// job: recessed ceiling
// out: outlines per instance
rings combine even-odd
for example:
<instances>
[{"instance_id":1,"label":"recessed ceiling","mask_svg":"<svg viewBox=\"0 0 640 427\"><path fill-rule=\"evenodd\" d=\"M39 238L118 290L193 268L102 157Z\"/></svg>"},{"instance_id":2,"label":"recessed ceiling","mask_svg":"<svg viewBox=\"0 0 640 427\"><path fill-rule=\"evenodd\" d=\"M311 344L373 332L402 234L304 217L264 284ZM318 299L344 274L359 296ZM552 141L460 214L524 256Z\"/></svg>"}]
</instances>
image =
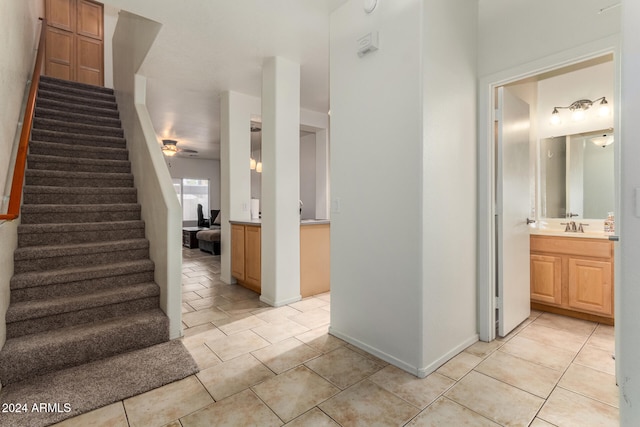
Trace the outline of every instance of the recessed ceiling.
<instances>
[{"instance_id":1,"label":"recessed ceiling","mask_svg":"<svg viewBox=\"0 0 640 427\"><path fill-rule=\"evenodd\" d=\"M161 23L162 27L139 72L147 78L147 104L151 119L159 139L168 138L179 140L182 147L197 150L199 158L219 159L220 119L220 94L230 90L257 97L261 95L262 65L264 57L281 56L301 64L301 108L326 113L329 108L329 13L344 4L347 0L248 0L192 2L177 2L173 0L157 0L153 2L132 2L128 0L104 0L109 4Z\"/></svg>"}]
</instances>

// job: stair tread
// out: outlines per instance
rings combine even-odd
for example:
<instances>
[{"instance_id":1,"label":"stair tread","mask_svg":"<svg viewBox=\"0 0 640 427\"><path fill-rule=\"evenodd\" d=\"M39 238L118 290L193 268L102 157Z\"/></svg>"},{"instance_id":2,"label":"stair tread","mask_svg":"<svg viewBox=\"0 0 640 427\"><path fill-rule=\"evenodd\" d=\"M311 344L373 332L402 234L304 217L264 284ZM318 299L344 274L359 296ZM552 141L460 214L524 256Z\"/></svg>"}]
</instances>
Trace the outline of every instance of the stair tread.
<instances>
[{"instance_id":1,"label":"stair tread","mask_svg":"<svg viewBox=\"0 0 640 427\"><path fill-rule=\"evenodd\" d=\"M38 97L45 99L61 99L72 104L79 105L84 105L109 109L117 110L117 104L115 101L96 99L91 97L81 96L77 96L72 94L45 89L38 89Z\"/></svg>"},{"instance_id":2,"label":"stair tread","mask_svg":"<svg viewBox=\"0 0 640 427\"><path fill-rule=\"evenodd\" d=\"M76 141L99 142L123 145L122 149L126 149L124 136L102 135L87 135L74 133L66 131L38 128L33 128L31 134L31 141L54 142L59 143L56 141L49 141L39 138L47 138L69 140Z\"/></svg>"},{"instance_id":3,"label":"stair tread","mask_svg":"<svg viewBox=\"0 0 640 427\"><path fill-rule=\"evenodd\" d=\"M36 106L35 112L35 116L42 119L59 120L65 120L71 123L92 124L101 126L121 128L121 122L119 118L113 117L103 117L87 114L59 110L52 108L48 108L44 106Z\"/></svg>"},{"instance_id":4,"label":"stair tread","mask_svg":"<svg viewBox=\"0 0 640 427\"><path fill-rule=\"evenodd\" d=\"M62 150L83 151L90 151L108 153L123 153L127 152L126 147L119 148L117 147L101 147L88 145L76 144L68 144L59 142L41 141L33 138L33 134L31 142L30 140L30 145L36 144L41 146L45 148L49 148L56 151ZM57 156L60 157L67 157L65 156Z\"/></svg>"},{"instance_id":5,"label":"stair tread","mask_svg":"<svg viewBox=\"0 0 640 427\"><path fill-rule=\"evenodd\" d=\"M83 231L99 231L114 230L134 228L144 228L144 221L140 220L132 220L130 221L116 221L106 222L84 223L63 223L41 224L22 224L18 225L18 233L44 233L48 232L53 233Z\"/></svg>"},{"instance_id":6,"label":"stair tread","mask_svg":"<svg viewBox=\"0 0 640 427\"><path fill-rule=\"evenodd\" d=\"M33 121L33 125L36 129L60 128L64 129L66 128L73 129L73 134L88 135L92 134L84 132L92 132L97 131L109 134L111 133L123 135L123 129L120 127L107 126L94 124L90 124L78 122L63 120L47 118L36 116ZM59 130L59 132L64 132L66 131Z\"/></svg>"},{"instance_id":7,"label":"stair tread","mask_svg":"<svg viewBox=\"0 0 640 427\"><path fill-rule=\"evenodd\" d=\"M36 102L36 106L45 107L54 110L63 112L70 111L80 112L85 114L92 113L96 116L99 117L119 118L119 112L117 109L109 108L104 108L87 105L79 105L71 104L53 99L42 98L38 98Z\"/></svg>"},{"instance_id":8,"label":"stair tread","mask_svg":"<svg viewBox=\"0 0 640 427\"><path fill-rule=\"evenodd\" d=\"M98 86L85 83L72 81L68 80L60 79L54 77L42 75L40 78L40 82L54 84L54 85L72 87L83 88L88 91L100 92L104 93L113 94L115 90L102 86Z\"/></svg>"},{"instance_id":9,"label":"stair tread","mask_svg":"<svg viewBox=\"0 0 640 427\"><path fill-rule=\"evenodd\" d=\"M68 171L50 170L26 169L26 175L39 176L64 177L70 177L77 178L75 177L96 178L129 178L133 179L133 173L113 172L84 172Z\"/></svg>"},{"instance_id":10,"label":"stair tread","mask_svg":"<svg viewBox=\"0 0 640 427\"><path fill-rule=\"evenodd\" d=\"M117 211L133 211L140 210L140 205L136 203L121 203L119 204L70 204L66 205L60 204L45 204L23 205L22 208L22 213L57 213L94 212Z\"/></svg>"},{"instance_id":11,"label":"stair tread","mask_svg":"<svg viewBox=\"0 0 640 427\"><path fill-rule=\"evenodd\" d=\"M92 254L144 248L149 247L149 240L142 238L132 239L99 242L83 243L79 243L60 245L53 245L29 247L17 248L14 252L14 261L21 261L36 258Z\"/></svg>"},{"instance_id":12,"label":"stair tread","mask_svg":"<svg viewBox=\"0 0 640 427\"><path fill-rule=\"evenodd\" d=\"M141 259L139 260L124 261L108 264L104 264L79 267L66 267L56 270L34 271L15 274L11 280L11 290L55 284L66 283L76 281L100 278L147 271L154 269L154 263L149 259Z\"/></svg>"},{"instance_id":13,"label":"stair tread","mask_svg":"<svg viewBox=\"0 0 640 427\"><path fill-rule=\"evenodd\" d=\"M59 314L72 312L84 309L106 306L132 300L151 297L159 295L159 288L155 283L151 282L136 284L95 291L86 294L20 302L11 304L6 313L6 322L9 323Z\"/></svg>"},{"instance_id":14,"label":"stair tread","mask_svg":"<svg viewBox=\"0 0 640 427\"><path fill-rule=\"evenodd\" d=\"M86 158L68 157L50 155L36 154L29 154L29 161L35 161L33 160L44 162L59 163L82 164L100 166L113 166L115 167L130 166L130 161L126 160L97 159Z\"/></svg>"},{"instance_id":15,"label":"stair tread","mask_svg":"<svg viewBox=\"0 0 640 427\"><path fill-rule=\"evenodd\" d=\"M135 194L137 190L133 187L72 187L45 186L37 185L24 185L24 193L43 193L66 194L83 194L90 195L101 194L99 195L108 194Z\"/></svg>"}]
</instances>

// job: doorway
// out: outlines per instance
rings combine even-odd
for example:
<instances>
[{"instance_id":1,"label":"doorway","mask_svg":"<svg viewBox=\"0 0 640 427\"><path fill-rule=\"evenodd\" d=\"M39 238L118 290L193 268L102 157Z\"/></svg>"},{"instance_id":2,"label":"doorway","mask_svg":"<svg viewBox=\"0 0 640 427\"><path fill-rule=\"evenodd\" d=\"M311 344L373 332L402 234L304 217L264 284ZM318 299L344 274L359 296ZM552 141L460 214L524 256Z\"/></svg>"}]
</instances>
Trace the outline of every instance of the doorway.
<instances>
[{"instance_id":1,"label":"doorway","mask_svg":"<svg viewBox=\"0 0 640 427\"><path fill-rule=\"evenodd\" d=\"M502 243L498 237L498 208L496 202L502 195L495 167L503 160L497 146L497 129L494 124L494 112L497 106L497 87L508 87L521 95L528 90L533 94L534 105L538 103L537 92L531 90L539 81L580 69L591 62L602 62L601 58L608 57L614 70L619 69L619 58L616 44L609 46L580 52L575 50L538 61L536 65L530 65L481 79L480 95L479 176L479 199L480 203L479 222L479 335L481 340L490 341L501 335L508 333L508 328L501 329L501 333L496 332L501 328L498 322L501 316L500 309L511 309L500 305L508 304L496 290L496 284L501 277ZM539 191L539 175L538 164L534 161L530 166L531 198L530 197L531 217L542 218L540 210L541 202ZM535 124L534 135L531 139L530 152L532 159L536 159L539 153L538 138L544 126ZM618 163L619 150L615 146L615 192L619 191ZM618 81L613 81L614 112L619 102ZM619 115L613 115L613 128L619 128ZM616 193L614 210L619 211L619 195ZM527 317L512 322L516 326ZM528 217L522 217L523 225ZM546 115L552 115L550 109ZM565 220L557 219L558 223ZM614 77L620 73L614 72Z\"/></svg>"}]
</instances>

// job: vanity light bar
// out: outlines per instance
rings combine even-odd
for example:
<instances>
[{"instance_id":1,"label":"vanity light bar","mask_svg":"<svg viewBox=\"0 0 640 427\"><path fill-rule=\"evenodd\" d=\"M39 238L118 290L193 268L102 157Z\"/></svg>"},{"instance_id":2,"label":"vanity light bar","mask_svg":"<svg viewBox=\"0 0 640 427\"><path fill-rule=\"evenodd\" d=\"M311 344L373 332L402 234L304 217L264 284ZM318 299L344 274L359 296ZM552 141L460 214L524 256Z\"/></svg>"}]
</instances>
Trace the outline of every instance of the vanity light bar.
<instances>
[{"instance_id":1,"label":"vanity light bar","mask_svg":"<svg viewBox=\"0 0 640 427\"><path fill-rule=\"evenodd\" d=\"M554 125L561 123L559 112L558 109L569 109L572 113L572 117L575 122L584 119L586 111L599 101L598 116L604 117L610 114L610 107L605 96L594 100L582 99L575 101L568 106L558 106L553 108L550 123Z\"/></svg>"}]
</instances>

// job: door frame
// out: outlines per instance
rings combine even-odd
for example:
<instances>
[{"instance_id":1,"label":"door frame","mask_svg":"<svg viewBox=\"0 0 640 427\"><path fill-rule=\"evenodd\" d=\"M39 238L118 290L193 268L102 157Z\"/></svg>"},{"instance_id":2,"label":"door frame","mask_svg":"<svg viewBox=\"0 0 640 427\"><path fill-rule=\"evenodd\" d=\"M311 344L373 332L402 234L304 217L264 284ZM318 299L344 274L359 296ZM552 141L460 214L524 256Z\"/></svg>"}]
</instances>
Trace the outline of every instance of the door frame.
<instances>
[{"instance_id":1,"label":"door frame","mask_svg":"<svg viewBox=\"0 0 640 427\"><path fill-rule=\"evenodd\" d=\"M620 36L614 35L490 75L479 78L478 117L478 272L477 282L478 286L477 300L478 306L478 332L480 341L490 342L496 338L495 289L497 268L495 211L496 199L495 145L494 116L495 107L494 94L495 88L530 77L608 54L613 54L615 75L614 88L614 128L620 129L620 109L620 73L621 69L620 54ZM615 211L620 213L620 153L619 144L615 144L614 151L615 188ZM614 290L620 285L619 281L620 251L616 250L614 255L615 271ZM614 292L614 307L620 307L619 297L620 292ZM619 316L617 309L614 314L614 321L618 324ZM619 328L615 328L616 344L618 340Z\"/></svg>"}]
</instances>

